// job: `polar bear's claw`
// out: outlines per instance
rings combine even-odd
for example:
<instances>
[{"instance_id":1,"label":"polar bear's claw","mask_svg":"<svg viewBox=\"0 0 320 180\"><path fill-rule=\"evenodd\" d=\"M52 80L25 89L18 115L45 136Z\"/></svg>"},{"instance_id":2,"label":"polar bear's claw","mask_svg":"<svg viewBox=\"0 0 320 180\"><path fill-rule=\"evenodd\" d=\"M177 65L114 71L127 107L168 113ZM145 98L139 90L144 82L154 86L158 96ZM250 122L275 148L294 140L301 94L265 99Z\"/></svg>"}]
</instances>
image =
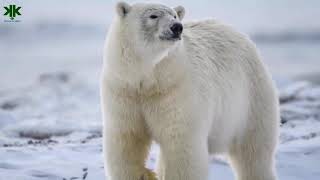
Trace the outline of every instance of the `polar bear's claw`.
<instances>
[{"instance_id":1,"label":"polar bear's claw","mask_svg":"<svg viewBox=\"0 0 320 180\"><path fill-rule=\"evenodd\" d=\"M157 180L156 175L155 173L150 170L147 170L140 178L139 180Z\"/></svg>"}]
</instances>

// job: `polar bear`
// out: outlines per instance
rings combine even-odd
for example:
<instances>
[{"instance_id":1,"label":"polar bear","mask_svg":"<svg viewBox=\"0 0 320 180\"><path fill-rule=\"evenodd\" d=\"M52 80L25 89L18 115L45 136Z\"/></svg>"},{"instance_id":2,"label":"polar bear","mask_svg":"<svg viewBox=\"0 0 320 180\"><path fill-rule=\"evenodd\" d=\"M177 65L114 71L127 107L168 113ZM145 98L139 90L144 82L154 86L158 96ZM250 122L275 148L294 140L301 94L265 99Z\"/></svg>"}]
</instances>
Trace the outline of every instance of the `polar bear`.
<instances>
[{"instance_id":1,"label":"polar bear","mask_svg":"<svg viewBox=\"0 0 320 180\"><path fill-rule=\"evenodd\" d=\"M144 3L129 4L122 1L116 4L116 15L108 33L105 46L101 86L102 108L104 122L103 126L105 165L109 180L208 180L208 171L209 155L222 154L227 156L238 180L276 180L276 175L274 165L274 158L278 135L279 117L278 98L271 78L259 57L256 48L247 37L237 32L230 27L214 20L207 20L185 23L180 23L185 14L185 9L181 6L170 8L162 4ZM146 168L145 163L152 140L159 144L160 152L156 173Z\"/></svg>"}]
</instances>

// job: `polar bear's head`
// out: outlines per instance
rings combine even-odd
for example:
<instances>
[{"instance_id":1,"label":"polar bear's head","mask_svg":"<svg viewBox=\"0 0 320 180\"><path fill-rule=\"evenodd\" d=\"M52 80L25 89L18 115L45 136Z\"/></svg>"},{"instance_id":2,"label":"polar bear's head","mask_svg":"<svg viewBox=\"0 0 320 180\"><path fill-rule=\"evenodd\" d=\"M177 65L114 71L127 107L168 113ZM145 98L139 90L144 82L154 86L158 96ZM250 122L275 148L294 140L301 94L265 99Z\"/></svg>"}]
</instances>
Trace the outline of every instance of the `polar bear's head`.
<instances>
[{"instance_id":1,"label":"polar bear's head","mask_svg":"<svg viewBox=\"0 0 320 180\"><path fill-rule=\"evenodd\" d=\"M126 31L127 36L135 45L138 51L142 51L144 54L148 53L159 56L166 53L178 43L181 39L181 35L183 31L183 26L181 22L184 16L185 12L184 8L181 6L174 8L170 8L166 6L160 4L142 3L138 3L131 5L127 3L123 2L119 2L116 6L116 10L118 18L123 26L122 31Z\"/></svg>"}]
</instances>

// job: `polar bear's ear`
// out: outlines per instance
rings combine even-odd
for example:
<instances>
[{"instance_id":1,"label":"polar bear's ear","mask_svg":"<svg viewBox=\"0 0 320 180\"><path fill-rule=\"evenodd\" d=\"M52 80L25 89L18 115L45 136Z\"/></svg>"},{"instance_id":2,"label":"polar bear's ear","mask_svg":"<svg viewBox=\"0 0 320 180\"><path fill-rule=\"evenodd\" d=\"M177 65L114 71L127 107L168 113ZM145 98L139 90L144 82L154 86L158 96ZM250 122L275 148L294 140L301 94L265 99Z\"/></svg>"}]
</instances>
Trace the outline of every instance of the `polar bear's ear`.
<instances>
[{"instance_id":1,"label":"polar bear's ear","mask_svg":"<svg viewBox=\"0 0 320 180\"><path fill-rule=\"evenodd\" d=\"M185 14L185 8L182 6L178 6L173 9L176 11L176 12L180 20L182 20Z\"/></svg>"},{"instance_id":2,"label":"polar bear's ear","mask_svg":"<svg viewBox=\"0 0 320 180\"><path fill-rule=\"evenodd\" d=\"M128 3L124 2L118 2L116 6L116 10L118 14L120 17L124 17L128 14L131 9L131 7Z\"/></svg>"}]
</instances>

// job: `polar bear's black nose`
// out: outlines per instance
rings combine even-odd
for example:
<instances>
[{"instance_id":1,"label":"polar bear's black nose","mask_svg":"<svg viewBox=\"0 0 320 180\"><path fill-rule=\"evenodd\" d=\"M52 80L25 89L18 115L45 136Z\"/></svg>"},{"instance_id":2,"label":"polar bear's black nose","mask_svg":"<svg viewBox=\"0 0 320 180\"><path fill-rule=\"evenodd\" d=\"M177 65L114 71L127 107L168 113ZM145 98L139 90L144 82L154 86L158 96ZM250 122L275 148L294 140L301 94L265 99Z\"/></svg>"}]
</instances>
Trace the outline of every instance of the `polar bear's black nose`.
<instances>
[{"instance_id":1,"label":"polar bear's black nose","mask_svg":"<svg viewBox=\"0 0 320 180\"><path fill-rule=\"evenodd\" d=\"M174 23L170 28L172 32L176 35L180 35L182 32L183 31L183 27L181 23Z\"/></svg>"}]
</instances>

